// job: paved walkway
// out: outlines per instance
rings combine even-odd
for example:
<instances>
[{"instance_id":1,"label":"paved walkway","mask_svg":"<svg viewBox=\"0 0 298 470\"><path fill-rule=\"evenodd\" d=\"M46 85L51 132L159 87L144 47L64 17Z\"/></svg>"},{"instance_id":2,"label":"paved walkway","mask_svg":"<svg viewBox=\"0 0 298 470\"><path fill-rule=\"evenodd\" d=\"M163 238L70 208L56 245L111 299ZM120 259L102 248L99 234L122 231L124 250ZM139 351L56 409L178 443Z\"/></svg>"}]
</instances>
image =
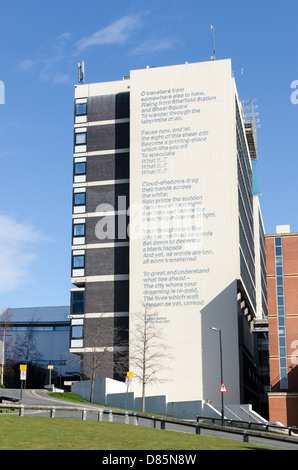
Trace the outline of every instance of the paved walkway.
<instances>
[{"instance_id":1,"label":"paved walkway","mask_svg":"<svg viewBox=\"0 0 298 470\"><path fill-rule=\"evenodd\" d=\"M52 406L59 405L65 407L73 407L80 408L93 409L94 411L94 408L98 409L102 408L98 405L94 405L86 403L73 402L59 399L52 397L48 395L48 390L44 389L26 389L22 391L22 404L27 405L32 405L36 406L40 405L47 406ZM21 393L21 389L0 389L0 396L12 398L20 400Z\"/></svg>"}]
</instances>

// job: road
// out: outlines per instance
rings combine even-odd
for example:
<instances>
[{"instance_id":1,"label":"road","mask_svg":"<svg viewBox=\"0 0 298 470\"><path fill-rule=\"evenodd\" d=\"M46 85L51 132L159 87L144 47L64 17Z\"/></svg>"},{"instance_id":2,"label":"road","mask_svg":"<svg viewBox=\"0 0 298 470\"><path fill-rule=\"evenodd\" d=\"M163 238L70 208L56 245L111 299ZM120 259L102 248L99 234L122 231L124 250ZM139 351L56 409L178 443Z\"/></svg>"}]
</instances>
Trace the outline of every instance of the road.
<instances>
[{"instance_id":1,"label":"road","mask_svg":"<svg viewBox=\"0 0 298 470\"><path fill-rule=\"evenodd\" d=\"M55 417L78 419L82 419L82 413L77 411L58 410L57 407L74 408L82 410L86 409L86 419L99 420L98 412L102 408L98 405L76 403L58 399L49 396L47 391L42 389L29 389L22 392L22 403L25 405L37 406L39 405L51 407L55 407ZM282 449L294 450L298 450L298 441L295 443L270 439L259 437L249 436L249 443L267 447L274 447ZM201 429L201 435L243 441L243 435L232 434L222 431L216 431L213 429ZM178 432L186 432L195 433L194 429L190 427L173 424L166 424L166 429ZM4 389L0 391L0 396L6 396L12 398L20 399L20 389ZM25 415L50 416L50 411L25 410ZM153 427L153 420L139 417L138 422L139 426ZM124 415L120 416L113 414L113 421L123 423L125 419ZM103 421L109 421L109 413L102 415ZM132 416L128 424L134 424ZM158 421L155 426L160 429L160 424ZM104 409L109 411L109 408Z\"/></svg>"},{"instance_id":2,"label":"road","mask_svg":"<svg viewBox=\"0 0 298 470\"><path fill-rule=\"evenodd\" d=\"M88 419L98 420L98 413L88 413L88 411L100 410L99 405L83 404L75 402L72 402L55 398L48 395L48 391L43 389L27 389L22 391L22 405L40 406L55 407L55 417L83 419L81 413L74 411L57 410L56 407L70 408L74 408L83 410L86 409ZM21 394L20 389L4 389L0 391L0 396L18 399L19 401ZM49 416L51 411L26 410L25 415L33 414L41 416Z\"/></svg>"}]
</instances>

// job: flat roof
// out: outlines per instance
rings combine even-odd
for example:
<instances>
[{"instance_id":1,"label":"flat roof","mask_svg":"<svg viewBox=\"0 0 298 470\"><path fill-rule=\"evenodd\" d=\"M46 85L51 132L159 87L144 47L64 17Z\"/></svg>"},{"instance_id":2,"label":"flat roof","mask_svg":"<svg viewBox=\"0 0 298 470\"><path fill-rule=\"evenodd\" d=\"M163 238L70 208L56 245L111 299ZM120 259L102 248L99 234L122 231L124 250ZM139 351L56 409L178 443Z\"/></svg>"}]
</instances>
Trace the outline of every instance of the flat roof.
<instances>
[{"instance_id":1,"label":"flat roof","mask_svg":"<svg viewBox=\"0 0 298 470\"><path fill-rule=\"evenodd\" d=\"M291 236L289 237L294 236L298 236L298 232L293 232L291 233L285 232L283 233L267 234L265 234L265 238L273 238L280 237Z\"/></svg>"},{"instance_id":2,"label":"flat roof","mask_svg":"<svg viewBox=\"0 0 298 470\"><path fill-rule=\"evenodd\" d=\"M69 321L70 310L70 306L51 306L47 307L38 307L18 308L14 308L0 309L0 324L6 313L9 315L9 321L12 323L26 323L30 322L39 323L37 322L45 323L45 322L49 323L62 322Z\"/></svg>"}]
</instances>

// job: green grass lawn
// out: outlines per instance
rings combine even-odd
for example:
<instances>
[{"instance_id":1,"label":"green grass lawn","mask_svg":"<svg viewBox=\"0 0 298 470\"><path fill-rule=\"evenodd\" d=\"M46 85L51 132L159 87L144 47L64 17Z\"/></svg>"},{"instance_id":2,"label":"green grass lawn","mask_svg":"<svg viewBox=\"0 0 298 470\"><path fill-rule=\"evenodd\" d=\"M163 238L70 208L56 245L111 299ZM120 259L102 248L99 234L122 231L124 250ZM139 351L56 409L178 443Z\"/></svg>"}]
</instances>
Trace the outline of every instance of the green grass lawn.
<instances>
[{"instance_id":1,"label":"green grass lawn","mask_svg":"<svg viewBox=\"0 0 298 470\"><path fill-rule=\"evenodd\" d=\"M0 450L122 450L207 450L254 450L263 448L248 443L203 436L156 429L139 427L125 424L61 418L50 418L33 416L11 416L0 415Z\"/></svg>"}]
</instances>

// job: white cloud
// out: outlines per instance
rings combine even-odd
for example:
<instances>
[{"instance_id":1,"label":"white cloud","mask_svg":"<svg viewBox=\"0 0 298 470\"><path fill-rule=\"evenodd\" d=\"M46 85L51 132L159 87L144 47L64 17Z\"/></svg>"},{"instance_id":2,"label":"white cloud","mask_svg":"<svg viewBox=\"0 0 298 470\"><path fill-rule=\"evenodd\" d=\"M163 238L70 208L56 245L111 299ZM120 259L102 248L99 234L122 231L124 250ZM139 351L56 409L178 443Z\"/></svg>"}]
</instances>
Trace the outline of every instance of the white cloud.
<instances>
[{"instance_id":1,"label":"white cloud","mask_svg":"<svg viewBox=\"0 0 298 470\"><path fill-rule=\"evenodd\" d=\"M165 39L151 39L144 41L138 46L136 48L132 49L130 53L133 55L143 55L156 52L172 49L177 42L177 40L168 38L163 38Z\"/></svg>"},{"instance_id":2,"label":"white cloud","mask_svg":"<svg viewBox=\"0 0 298 470\"><path fill-rule=\"evenodd\" d=\"M52 77L54 83L57 84L68 83L70 79L69 75L68 74L64 74L59 72L55 73L54 72L53 79Z\"/></svg>"},{"instance_id":3,"label":"white cloud","mask_svg":"<svg viewBox=\"0 0 298 470\"><path fill-rule=\"evenodd\" d=\"M86 49L91 46L103 45L112 44L123 44L128 38L132 31L140 26L140 15L127 15L112 23L106 27L101 29L89 36L81 39L76 43L77 49L77 53L80 53Z\"/></svg>"},{"instance_id":4,"label":"white cloud","mask_svg":"<svg viewBox=\"0 0 298 470\"><path fill-rule=\"evenodd\" d=\"M36 72L42 80L48 82L50 81L55 84L70 83L70 76L58 70L58 67L64 67L64 63L68 55L66 51L66 47L72 35L68 32L66 32L54 38L49 45L41 47L40 51L36 58L22 60L19 65L21 70L28 73Z\"/></svg>"},{"instance_id":5,"label":"white cloud","mask_svg":"<svg viewBox=\"0 0 298 470\"><path fill-rule=\"evenodd\" d=\"M32 282L32 277L30 268L37 256L34 252L33 246L45 238L35 228L27 224L19 223L7 216L0 216L0 295L14 290L22 285Z\"/></svg>"},{"instance_id":6,"label":"white cloud","mask_svg":"<svg viewBox=\"0 0 298 470\"><path fill-rule=\"evenodd\" d=\"M36 64L39 61L35 60L22 60L20 64L20 68L25 71L27 71L32 70L32 69Z\"/></svg>"},{"instance_id":7,"label":"white cloud","mask_svg":"<svg viewBox=\"0 0 298 470\"><path fill-rule=\"evenodd\" d=\"M65 40L69 40L71 37L71 33L67 32L64 32L66 33L62 33L59 37L58 35L58 40L65 41Z\"/></svg>"}]
</instances>

